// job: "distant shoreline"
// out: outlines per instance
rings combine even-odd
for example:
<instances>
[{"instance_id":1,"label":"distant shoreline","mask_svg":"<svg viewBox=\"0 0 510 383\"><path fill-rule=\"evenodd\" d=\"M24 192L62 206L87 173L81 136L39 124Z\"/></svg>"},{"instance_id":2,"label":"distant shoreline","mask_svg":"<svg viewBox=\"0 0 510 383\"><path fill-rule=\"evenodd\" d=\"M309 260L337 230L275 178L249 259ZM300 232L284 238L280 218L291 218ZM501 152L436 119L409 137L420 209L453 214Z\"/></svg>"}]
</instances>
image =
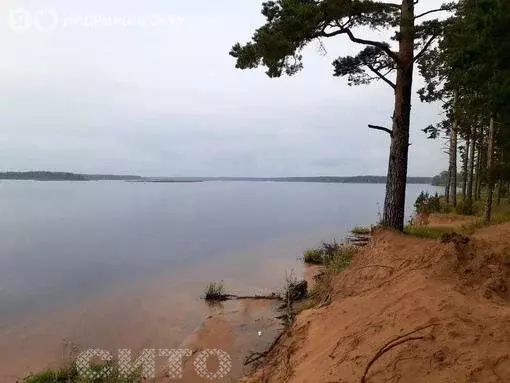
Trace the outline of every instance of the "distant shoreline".
<instances>
[{"instance_id":1,"label":"distant shoreline","mask_svg":"<svg viewBox=\"0 0 510 383\"><path fill-rule=\"evenodd\" d=\"M145 177L133 175L90 174L85 174L66 172L34 171L26 172L0 172L0 180L24 180L47 181L119 181L157 183L195 183L213 181L238 182L240 181L257 182L275 182L298 183L331 183L354 184L386 184L386 176L354 176L348 177L326 176L304 177L197 177ZM433 177L409 177L407 183L410 184L433 184Z\"/></svg>"}]
</instances>

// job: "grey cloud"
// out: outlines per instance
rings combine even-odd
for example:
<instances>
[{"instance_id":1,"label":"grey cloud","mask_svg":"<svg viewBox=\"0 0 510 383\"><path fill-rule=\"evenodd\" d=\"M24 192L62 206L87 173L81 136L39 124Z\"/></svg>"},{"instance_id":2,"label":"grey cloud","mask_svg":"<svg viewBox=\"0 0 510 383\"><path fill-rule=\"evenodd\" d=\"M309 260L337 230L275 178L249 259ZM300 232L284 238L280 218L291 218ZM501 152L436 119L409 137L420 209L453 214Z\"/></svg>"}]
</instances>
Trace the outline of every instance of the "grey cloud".
<instances>
[{"instance_id":1,"label":"grey cloud","mask_svg":"<svg viewBox=\"0 0 510 383\"><path fill-rule=\"evenodd\" d=\"M262 21L259 1L173 2L148 1L142 2L113 0L107 3L94 0L79 5L60 0L21 2L10 0L0 10L0 17L7 19L9 9L16 7L39 9L42 5L60 10L102 13L180 14L185 20L184 26L164 28L84 29L58 30L51 34L31 32L15 34L3 25L0 29L4 58L0 63L0 81L3 91L0 95L0 163L7 169L47 169L95 172L139 173L143 175L220 176L270 176L386 174L389 139L382 133L367 130L367 123L388 124L393 107L391 90L381 84L365 87L348 87L343 79L332 78L331 61L340 54L355 53L358 48L341 39L326 43L327 56L318 55L315 45L305 49L305 70L292 78L268 79L263 70L237 71L227 51L234 42L247 40ZM440 143L427 141L419 129L438 119L438 106L422 105L416 97L413 104L413 125L410 170L411 175L431 175L443 169L444 161Z\"/></svg>"}]
</instances>

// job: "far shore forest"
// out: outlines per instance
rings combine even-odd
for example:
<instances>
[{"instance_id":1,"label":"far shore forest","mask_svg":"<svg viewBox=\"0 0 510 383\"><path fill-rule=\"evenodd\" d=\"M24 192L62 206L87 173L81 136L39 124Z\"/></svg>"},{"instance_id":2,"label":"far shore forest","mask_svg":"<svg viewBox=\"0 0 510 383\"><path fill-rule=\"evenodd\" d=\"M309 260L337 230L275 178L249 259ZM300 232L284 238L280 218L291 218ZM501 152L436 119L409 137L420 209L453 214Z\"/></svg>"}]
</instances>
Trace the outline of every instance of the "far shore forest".
<instances>
[{"instance_id":1,"label":"far shore forest","mask_svg":"<svg viewBox=\"0 0 510 383\"><path fill-rule=\"evenodd\" d=\"M104 180L115 181L150 182L194 182L217 181L228 181L275 182L287 182L334 183L369 184L381 184L386 183L386 177L382 176L355 176L347 177L329 176L307 177L145 177L133 175L84 174L65 172L41 171L29 171L27 172L0 172L0 180L25 180L48 181L100 181ZM408 177L407 184L427 184L440 185L441 177Z\"/></svg>"}]
</instances>

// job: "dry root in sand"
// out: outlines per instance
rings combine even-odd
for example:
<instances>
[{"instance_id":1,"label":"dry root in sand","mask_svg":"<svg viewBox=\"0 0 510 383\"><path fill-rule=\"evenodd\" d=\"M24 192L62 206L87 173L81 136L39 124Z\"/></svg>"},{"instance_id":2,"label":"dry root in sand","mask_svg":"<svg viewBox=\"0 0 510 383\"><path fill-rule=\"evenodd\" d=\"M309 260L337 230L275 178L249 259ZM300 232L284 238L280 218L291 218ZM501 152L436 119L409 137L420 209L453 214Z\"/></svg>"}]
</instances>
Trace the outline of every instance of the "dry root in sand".
<instances>
[{"instance_id":1,"label":"dry root in sand","mask_svg":"<svg viewBox=\"0 0 510 383\"><path fill-rule=\"evenodd\" d=\"M430 324L416 329L403 335L397 337L388 342L382 347L379 350L375 355L369 362L366 367L363 375L361 379L361 383L366 383L368 373L373 364L383 355L387 352L394 348L407 342L423 340L430 336L418 336L410 337L419 332L432 327L437 326L437 324Z\"/></svg>"}]
</instances>

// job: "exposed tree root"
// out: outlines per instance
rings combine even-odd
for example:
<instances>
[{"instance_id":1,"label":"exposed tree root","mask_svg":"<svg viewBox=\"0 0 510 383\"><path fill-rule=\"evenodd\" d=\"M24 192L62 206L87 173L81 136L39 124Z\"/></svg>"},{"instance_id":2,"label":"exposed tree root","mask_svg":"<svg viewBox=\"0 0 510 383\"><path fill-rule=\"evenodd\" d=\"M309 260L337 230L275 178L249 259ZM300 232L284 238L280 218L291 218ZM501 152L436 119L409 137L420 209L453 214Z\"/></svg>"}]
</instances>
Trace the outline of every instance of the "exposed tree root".
<instances>
[{"instance_id":1,"label":"exposed tree root","mask_svg":"<svg viewBox=\"0 0 510 383\"><path fill-rule=\"evenodd\" d=\"M436 324L431 324L416 329L410 332L394 338L388 342L382 347L378 351L375 355L366 366L364 373L361 379L361 383L366 383L368 373L373 364L383 355L387 352L396 347L403 344L412 341L424 340L427 336L409 337L409 336L426 329L438 325Z\"/></svg>"},{"instance_id":2,"label":"exposed tree root","mask_svg":"<svg viewBox=\"0 0 510 383\"><path fill-rule=\"evenodd\" d=\"M260 353L253 353L247 357L244 363L245 366L252 364L266 357L276 346L287 330L285 330L279 334L275 339L268 349Z\"/></svg>"}]
</instances>

